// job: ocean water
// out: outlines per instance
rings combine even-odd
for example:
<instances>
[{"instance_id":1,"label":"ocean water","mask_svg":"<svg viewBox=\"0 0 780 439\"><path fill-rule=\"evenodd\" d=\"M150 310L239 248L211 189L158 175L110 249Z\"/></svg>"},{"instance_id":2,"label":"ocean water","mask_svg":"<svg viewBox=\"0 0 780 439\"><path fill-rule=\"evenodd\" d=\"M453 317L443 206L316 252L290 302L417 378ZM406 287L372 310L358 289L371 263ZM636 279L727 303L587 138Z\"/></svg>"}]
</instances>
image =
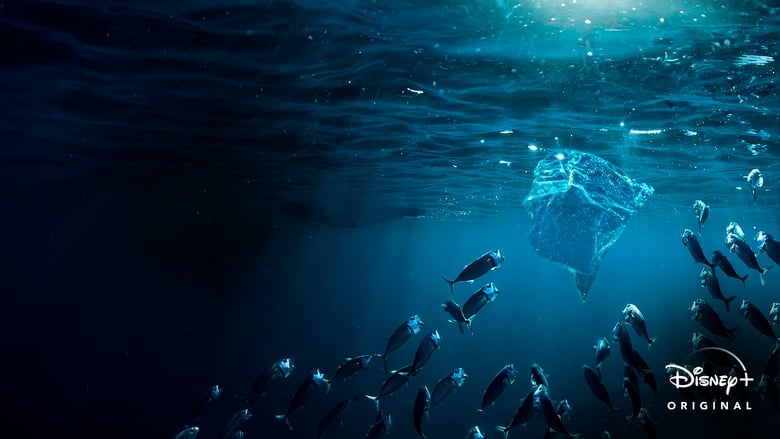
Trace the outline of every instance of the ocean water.
<instances>
[{"instance_id":1,"label":"ocean water","mask_svg":"<svg viewBox=\"0 0 780 439\"><path fill-rule=\"evenodd\" d=\"M777 402L762 398L755 388L775 344L739 315L738 304L747 299L767 315L772 302L780 302L780 267L768 270L765 285L724 244L726 225L738 221L750 242L760 229L780 238L780 104L777 93L780 8L770 1L367 1L215 1L161 2L141 1L7 1L0 4L0 273L5 281L1 319L5 397L4 430L14 438L54 437L171 438L184 427L199 396L211 385L222 385L225 393L202 413L199 438L218 438L256 376L279 358L291 357L297 369L260 399L254 416L243 427L247 438L312 438L325 412L352 394L375 394L386 375L376 366L318 393L291 417L292 431L272 415L283 413L305 375L318 368L330 377L345 357L382 352L392 331L412 314L419 314L426 326L389 357L391 369L410 364L423 334L439 330L442 346L410 384L380 402L394 422L389 437L417 438L412 421L414 394L460 366L469 374L465 384L432 410L424 426L428 438L462 438L477 424L489 439L502 437L492 426L506 424L530 387L529 365L538 362L548 373L552 400L568 399L574 409L566 429L587 438L647 437L638 422L626 422L632 405L622 391L623 364L616 342L601 371L616 410L611 413L587 389L580 366L594 363L593 344L610 333L627 302L639 306L656 341L652 350L629 328L635 346L656 375L658 394L640 384L642 404L654 419L658 438L777 437L780 430ZM604 257L586 301L582 301L566 268L538 255L527 238L533 220L522 204L531 189L537 163L548 155L568 149L595 154L655 189ZM687 343L696 330L738 356L755 382L727 397L717 388L712 397L751 405L751 410L680 410L683 399L664 374L665 364L702 361ZM454 299L461 304L486 282L495 282L501 293L474 318L472 335L461 335L440 307L451 296L442 276L454 277L465 264L493 249L500 249L507 261L472 284L455 284ZM718 275L725 296L737 295L729 313L698 282L700 268L679 240L683 229L697 227L691 204L700 198L712 207L699 237L706 255L722 250L747 283ZM377 416L370 400L358 400L329 438L363 438ZM732 341L712 334L690 318L688 308L697 297L710 302L728 327L739 326ZM476 412L486 385L507 362L521 373L483 417ZM509 437L543 437L546 425L538 414ZM744 176L759 168L765 180L754 196ZM578 236L562 236L555 244L565 248ZM757 254L761 266L775 266L765 253Z\"/></svg>"}]
</instances>

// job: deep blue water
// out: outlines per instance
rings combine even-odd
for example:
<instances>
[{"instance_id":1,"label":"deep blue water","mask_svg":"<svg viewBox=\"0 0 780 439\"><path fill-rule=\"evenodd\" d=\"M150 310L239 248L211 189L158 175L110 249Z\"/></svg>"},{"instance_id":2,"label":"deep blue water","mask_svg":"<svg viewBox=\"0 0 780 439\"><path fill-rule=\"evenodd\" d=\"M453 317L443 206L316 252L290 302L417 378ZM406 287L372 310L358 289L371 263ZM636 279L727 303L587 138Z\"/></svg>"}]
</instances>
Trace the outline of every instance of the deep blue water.
<instances>
[{"instance_id":1,"label":"deep blue water","mask_svg":"<svg viewBox=\"0 0 780 439\"><path fill-rule=\"evenodd\" d=\"M574 409L566 428L587 438L643 436L638 424L625 422L631 403L621 394L622 361L615 343L602 371L616 410L612 415L586 388L580 365L593 363L592 344L612 330L627 302L642 309L657 344L651 351L631 332L635 345L657 375L658 395L640 386L643 405L657 422L658 437L778 437L780 418L776 406L749 390L750 411L670 412L666 403L682 399L663 374L666 363L687 361L691 332L700 331L739 356L758 381L774 344L738 315L738 304L746 298L766 313L780 298L780 268L769 269L765 284L723 245L727 223L739 221L751 241L759 229L780 237L778 55L780 12L774 3L755 1L586 1L348 1L196 2L113 1L13 1L0 4L0 273L5 281L2 332L6 430L18 438L67 437L170 438L183 428L199 395L219 383L226 393L203 413L199 438L217 438L257 374L282 357L292 357L297 369L262 398L255 416L243 427L247 438L311 438L327 409L355 393L375 394L385 376L379 368L365 371L315 397L291 417L292 432L272 415L283 412L301 380L317 367L330 376L345 357L382 352L391 332L410 315L419 313L426 327L389 358L393 368L410 363L423 334L438 328L443 344L409 386L380 403L395 421L390 437L417 438L411 421L414 394L460 366L470 375L463 387L434 409L425 428L429 438L462 437L476 424L491 438L501 437L491 424L506 424L529 387L528 367L536 361L548 372L552 399L568 398ZM598 155L655 189L605 256L588 298L583 304L566 269L536 254L526 237L532 221L522 204L531 187L537 162L553 151L574 149ZM440 308L450 294L440 275L453 276L472 259L498 247L507 258L503 267L470 284L455 285L455 300L462 303L485 282L495 282L502 293L473 320L474 336L459 334ZM699 269L679 239L684 228L697 229L691 205L700 198L713 208L700 236L705 252L724 251L747 283L719 276L725 295L738 295L729 314L699 286ZM689 318L688 306L699 297L711 302L728 326L740 325L733 342L713 335ZM476 411L489 380L509 361L522 373L483 418ZM358 400L332 437L362 438L375 419L372 403ZM543 437L544 423L538 415L509 437ZM760 168L766 181L754 199L743 175ZM765 254L757 255L761 265L775 265Z\"/></svg>"}]
</instances>

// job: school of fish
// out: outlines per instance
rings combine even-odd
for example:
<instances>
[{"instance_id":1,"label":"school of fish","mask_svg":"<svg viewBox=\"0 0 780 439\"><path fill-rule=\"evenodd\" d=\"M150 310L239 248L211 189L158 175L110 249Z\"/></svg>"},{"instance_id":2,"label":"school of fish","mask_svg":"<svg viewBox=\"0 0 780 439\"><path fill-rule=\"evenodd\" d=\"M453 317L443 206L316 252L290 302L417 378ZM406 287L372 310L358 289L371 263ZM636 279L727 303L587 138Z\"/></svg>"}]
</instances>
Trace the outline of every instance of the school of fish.
<instances>
[{"instance_id":1,"label":"school of fish","mask_svg":"<svg viewBox=\"0 0 780 439\"><path fill-rule=\"evenodd\" d=\"M338 402L324 414L317 430L317 438L338 437L338 429L352 406L360 401L372 402L376 409L376 418L365 421L366 439L385 437L391 433L393 424L401 417L408 417L420 438L427 439L426 427L431 411L437 411L450 395L463 385L469 375L460 367L447 372L437 382L418 386L407 413L386 413L380 402L411 383L445 341L438 329L426 331L419 341L413 358L405 365L391 370L390 365L400 363L395 352L424 330L425 323L418 314L404 319L391 331L383 352L346 358L328 379L320 369L310 370L301 380L286 408L275 416L292 430L296 413L315 395L327 393L332 383L343 382L355 374L380 362L386 378L375 392L357 392L351 397ZM737 295L725 295L717 271L746 285L748 274L740 274L726 255L735 255L748 270L756 271L763 286L768 266L758 260L762 253L776 264L780 264L780 245L769 232L760 229L753 240L758 249L754 252L740 224L732 221L726 228L724 251L714 250L709 259L699 240L704 224L710 216L710 206L700 199L693 203L697 234L690 229L683 230L681 240L695 262L703 265L699 274L700 284L727 314L735 303L739 316L747 320L759 335L770 339L775 343L757 388L762 397L777 405L780 362L780 340L773 328L780 323L780 303L774 302L766 314L747 299L735 302ZM585 386L609 414L622 410L628 423L635 422L647 438L656 438L656 422L642 402L648 393L655 395L658 389L656 375L632 339L628 326L650 353L657 342L645 316L636 304L628 303L610 332L595 341L593 363L581 365ZM517 426L523 426L536 416L546 425L545 438L555 436L580 437L566 426L574 409L558 390L553 394L548 375L538 363L529 364L525 395L520 401L512 418L497 424L489 419L489 410L516 381L522 372L514 363L508 363L500 367L483 392L481 402L475 400L475 408L493 428L506 438ZM455 284L470 283L503 266L505 260L499 249L482 255L466 266L452 279L442 276L450 289L450 298L443 301L441 306L449 321L458 327L461 334L471 334L475 316L498 297L500 291L494 283L488 282L476 290L460 305L455 299ZM274 386L288 378L297 369L291 358L282 358L261 371L242 396L243 404L226 422L220 439L243 439L242 427L257 413L258 400ZM708 334L732 341L737 327L726 327L715 307L703 299L697 299L689 306L689 316ZM689 340L692 351L702 353L702 368L732 370L735 366L733 358L716 349L719 345L701 332L693 332ZM611 356L612 345L616 346L623 364L622 390L627 404L614 405L602 374L602 365ZM174 439L197 439L199 432L198 424L207 408L221 397L222 388L217 385L207 388L196 402L188 421ZM697 394L690 389L679 389L684 398L691 401L713 398L711 394ZM464 430L464 436L473 439L485 438L485 434L478 424ZM747 178L754 191L763 185L763 177L756 169ZM612 437L606 429L601 436Z\"/></svg>"}]
</instances>

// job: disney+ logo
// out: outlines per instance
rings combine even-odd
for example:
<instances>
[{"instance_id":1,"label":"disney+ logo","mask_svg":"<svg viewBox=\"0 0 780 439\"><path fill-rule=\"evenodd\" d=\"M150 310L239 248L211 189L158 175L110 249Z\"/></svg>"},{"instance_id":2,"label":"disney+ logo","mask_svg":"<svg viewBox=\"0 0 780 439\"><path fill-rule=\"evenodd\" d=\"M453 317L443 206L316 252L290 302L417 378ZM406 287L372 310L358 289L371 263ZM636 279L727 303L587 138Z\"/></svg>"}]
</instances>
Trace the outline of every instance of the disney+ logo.
<instances>
[{"instance_id":1,"label":"disney+ logo","mask_svg":"<svg viewBox=\"0 0 780 439\"><path fill-rule=\"evenodd\" d=\"M676 389L687 388L692 386L699 387L725 387L725 394L729 396L730 390L740 382L744 382L745 387L748 387L750 382L755 380L748 375L746 367L739 357L727 350L719 347L704 347L697 351L712 350L719 350L733 357L743 370L743 376L739 377L732 375L702 375L703 371L703 367L696 367L691 371L687 367L672 363L665 365L668 371L674 370L674 374L669 374L669 381Z\"/></svg>"}]
</instances>

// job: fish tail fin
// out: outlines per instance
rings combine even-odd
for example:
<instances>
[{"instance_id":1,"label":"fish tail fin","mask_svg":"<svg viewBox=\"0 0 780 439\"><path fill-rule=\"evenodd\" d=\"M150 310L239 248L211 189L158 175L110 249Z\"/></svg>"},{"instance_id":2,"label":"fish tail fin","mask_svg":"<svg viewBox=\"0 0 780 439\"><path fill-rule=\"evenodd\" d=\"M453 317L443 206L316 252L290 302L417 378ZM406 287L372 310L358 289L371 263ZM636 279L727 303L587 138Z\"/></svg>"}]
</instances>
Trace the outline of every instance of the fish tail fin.
<instances>
[{"instance_id":1,"label":"fish tail fin","mask_svg":"<svg viewBox=\"0 0 780 439\"><path fill-rule=\"evenodd\" d=\"M654 343L658 340L658 337L651 337L648 342L648 350L652 351Z\"/></svg>"},{"instance_id":2,"label":"fish tail fin","mask_svg":"<svg viewBox=\"0 0 780 439\"><path fill-rule=\"evenodd\" d=\"M744 287L745 285L746 287L746 280L748 277L747 273L745 276L742 276L738 278L742 281Z\"/></svg>"},{"instance_id":3,"label":"fish tail fin","mask_svg":"<svg viewBox=\"0 0 780 439\"><path fill-rule=\"evenodd\" d=\"M293 429L289 421L287 414L278 414L280 415L275 415L275 418L279 419L284 421L290 430L292 431Z\"/></svg>"},{"instance_id":4,"label":"fish tail fin","mask_svg":"<svg viewBox=\"0 0 780 439\"><path fill-rule=\"evenodd\" d=\"M452 280L450 280L443 275L442 276L443 280L449 284L451 295L454 295L454 281Z\"/></svg>"},{"instance_id":5,"label":"fish tail fin","mask_svg":"<svg viewBox=\"0 0 780 439\"><path fill-rule=\"evenodd\" d=\"M461 334L462 334L466 333L464 332L463 323L460 322L456 323L458 324L458 328Z\"/></svg>"},{"instance_id":6,"label":"fish tail fin","mask_svg":"<svg viewBox=\"0 0 780 439\"><path fill-rule=\"evenodd\" d=\"M471 328L471 319L466 319L466 325L468 329L470 334L473 335L473 332Z\"/></svg>"},{"instance_id":7,"label":"fish tail fin","mask_svg":"<svg viewBox=\"0 0 780 439\"><path fill-rule=\"evenodd\" d=\"M727 312L730 312L730 304L737 296L735 295L724 299L725 307Z\"/></svg>"},{"instance_id":8,"label":"fish tail fin","mask_svg":"<svg viewBox=\"0 0 780 439\"><path fill-rule=\"evenodd\" d=\"M765 275L767 271L771 268L771 266L769 267L765 267L760 269L760 279L762 286L765 286Z\"/></svg>"},{"instance_id":9,"label":"fish tail fin","mask_svg":"<svg viewBox=\"0 0 780 439\"><path fill-rule=\"evenodd\" d=\"M503 434L504 439L508 439L509 433L509 428L502 426L495 426L495 428Z\"/></svg>"},{"instance_id":10,"label":"fish tail fin","mask_svg":"<svg viewBox=\"0 0 780 439\"><path fill-rule=\"evenodd\" d=\"M380 410L379 401L379 396L377 396L365 395L366 398L373 401L375 405L377 412L381 411Z\"/></svg>"}]
</instances>

